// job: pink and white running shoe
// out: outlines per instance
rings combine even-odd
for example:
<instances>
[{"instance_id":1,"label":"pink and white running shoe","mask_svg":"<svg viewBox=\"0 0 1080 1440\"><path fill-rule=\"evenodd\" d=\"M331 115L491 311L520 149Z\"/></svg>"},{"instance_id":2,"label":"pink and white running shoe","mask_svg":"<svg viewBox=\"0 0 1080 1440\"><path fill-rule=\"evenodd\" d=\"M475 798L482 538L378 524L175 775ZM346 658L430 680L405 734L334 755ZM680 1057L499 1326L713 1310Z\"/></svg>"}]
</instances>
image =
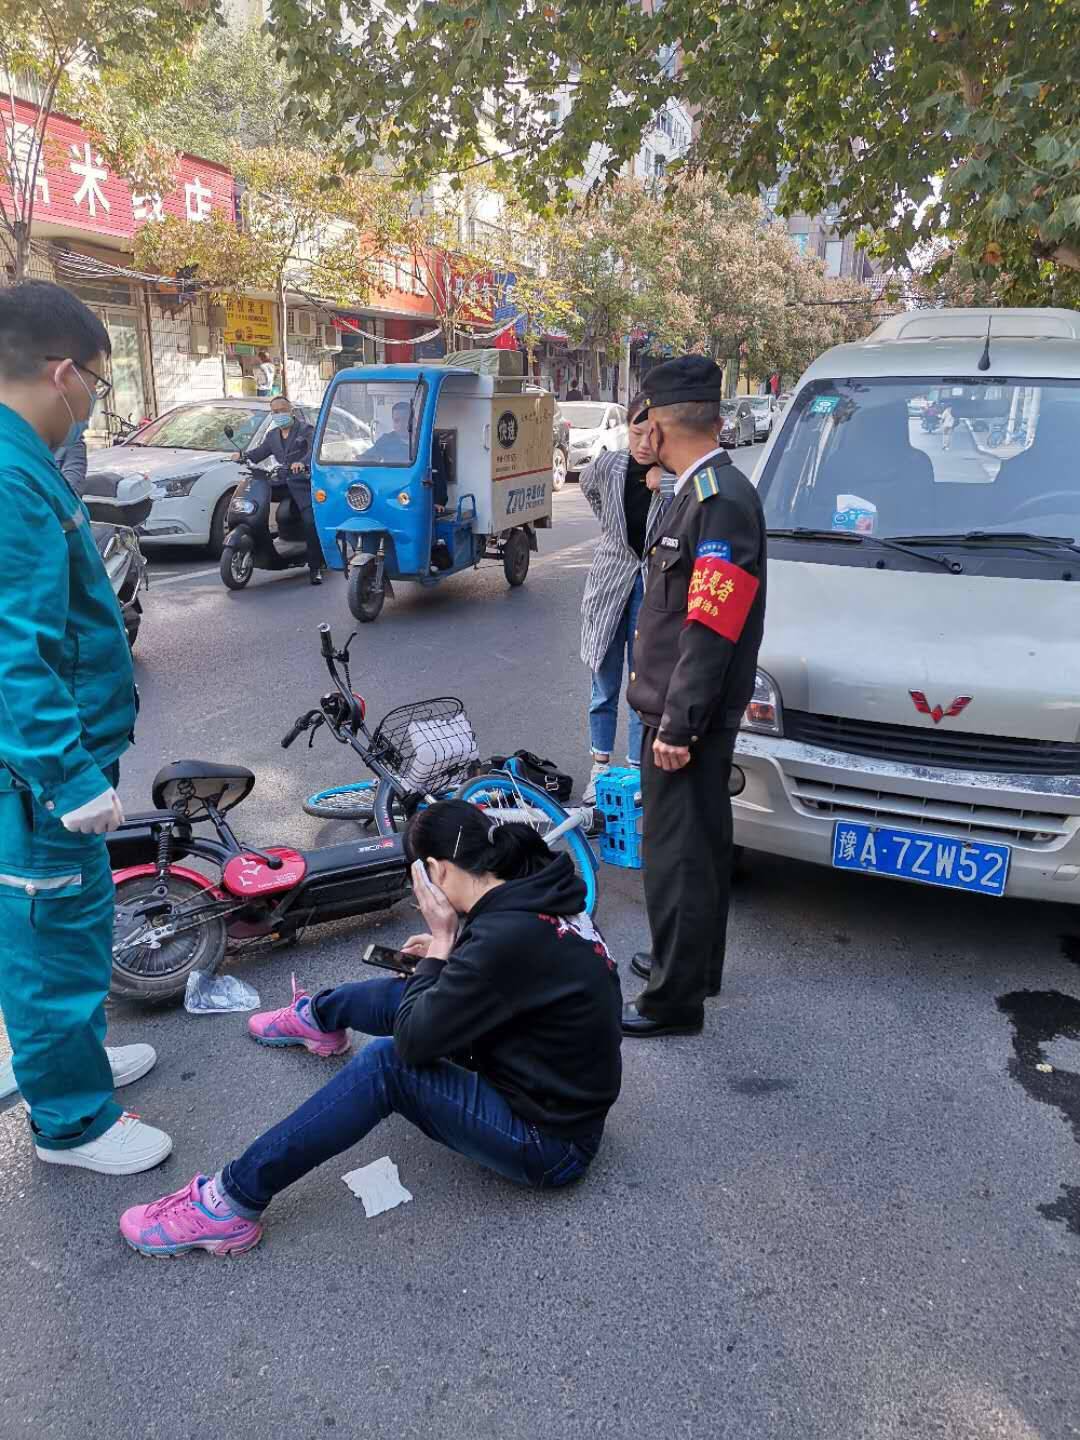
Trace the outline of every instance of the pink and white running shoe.
<instances>
[{"instance_id":1,"label":"pink and white running shoe","mask_svg":"<svg viewBox=\"0 0 1080 1440\"><path fill-rule=\"evenodd\" d=\"M292 978L293 999L290 1005L272 1012L263 1012L252 1015L248 1023L250 1033L258 1043L270 1046L287 1046L302 1045L310 1052L323 1058L344 1054L350 1047L348 1032L344 1030L325 1032L319 1029L307 1018L309 998L306 992L297 990L295 974Z\"/></svg>"},{"instance_id":2,"label":"pink and white running shoe","mask_svg":"<svg viewBox=\"0 0 1080 1440\"><path fill-rule=\"evenodd\" d=\"M195 1176L190 1184L149 1204L134 1206L123 1213L120 1220L121 1234L128 1244L141 1253L150 1256L171 1256L195 1250L205 1250L217 1255L243 1252L257 1245L262 1235L262 1224L235 1214L219 1215L211 1211L204 1202L202 1189L207 1177Z\"/></svg>"}]
</instances>

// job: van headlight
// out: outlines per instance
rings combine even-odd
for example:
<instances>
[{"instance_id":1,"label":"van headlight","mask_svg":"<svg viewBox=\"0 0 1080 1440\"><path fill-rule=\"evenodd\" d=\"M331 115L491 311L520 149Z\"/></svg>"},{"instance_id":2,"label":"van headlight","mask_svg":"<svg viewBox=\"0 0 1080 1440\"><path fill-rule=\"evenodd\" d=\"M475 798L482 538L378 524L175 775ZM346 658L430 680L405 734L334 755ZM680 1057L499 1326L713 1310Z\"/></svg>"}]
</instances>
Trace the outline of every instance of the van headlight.
<instances>
[{"instance_id":1,"label":"van headlight","mask_svg":"<svg viewBox=\"0 0 1080 1440\"><path fill-rule=\"evenodd\" d=\"M758 669L751 699L744 713L740 728L747 731L778 736L783 735L782 706L779 688L771 677L765 671Z\"/></svg>"}]
</instances>

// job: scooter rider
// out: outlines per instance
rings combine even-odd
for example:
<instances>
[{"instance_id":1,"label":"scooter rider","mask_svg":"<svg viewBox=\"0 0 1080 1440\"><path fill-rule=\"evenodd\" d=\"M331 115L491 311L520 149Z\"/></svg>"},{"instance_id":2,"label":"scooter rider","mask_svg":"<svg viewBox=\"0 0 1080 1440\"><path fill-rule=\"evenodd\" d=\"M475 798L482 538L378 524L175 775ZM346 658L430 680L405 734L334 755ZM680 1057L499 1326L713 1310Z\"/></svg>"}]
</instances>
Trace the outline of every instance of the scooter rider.
<instances>
[{"instance_id":1,"label":"scooter rider","mask_svg":"<svg viewBox=\"0 0 1080 1440\"><path fill-rule=\"evenodd\" d=\"M271 458L276 464L279 478L287 483L290 496L300 515L304 529L310 579L312 585L321 584L324 560L314 521L310 481L310 467L314 430L284 396L277 396L271 402L271 427L262 443L243 454L237 452L234 458L256 464Z\"/></svg>"}]
</instances>

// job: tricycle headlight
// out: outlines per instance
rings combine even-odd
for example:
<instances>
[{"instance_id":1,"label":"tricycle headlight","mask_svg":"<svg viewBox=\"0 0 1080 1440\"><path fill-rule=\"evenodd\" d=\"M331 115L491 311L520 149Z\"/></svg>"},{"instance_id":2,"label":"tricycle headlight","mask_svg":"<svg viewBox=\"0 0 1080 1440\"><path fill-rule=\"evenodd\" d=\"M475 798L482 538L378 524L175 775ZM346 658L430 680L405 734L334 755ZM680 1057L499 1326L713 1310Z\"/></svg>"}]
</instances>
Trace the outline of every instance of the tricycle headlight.
<instances>
[{"instance_id":1,"label":"tricycle headlight","mask_svg":"<svg viewBox=\"0 0 1080 1440\"><path fill-rule=\"evenodd\" d=\"M346 500L349 507L358 512L363 512L370 508L373 502L373 493L370 487L361 482L355 482L348 487L346 493Z\"/></svg>"},{"instance_id":2,"label":"tricycle headlight","mask_svg":"<svg viewBox=\"0 0 1080 1440\"><path fill-rule=\"evenodd\" d=\"M782 706L779 688L770 676L758 668L751 700L745 711L741 726L742 730L779 736L783 734Z\"/></svg>"}]
</instances>

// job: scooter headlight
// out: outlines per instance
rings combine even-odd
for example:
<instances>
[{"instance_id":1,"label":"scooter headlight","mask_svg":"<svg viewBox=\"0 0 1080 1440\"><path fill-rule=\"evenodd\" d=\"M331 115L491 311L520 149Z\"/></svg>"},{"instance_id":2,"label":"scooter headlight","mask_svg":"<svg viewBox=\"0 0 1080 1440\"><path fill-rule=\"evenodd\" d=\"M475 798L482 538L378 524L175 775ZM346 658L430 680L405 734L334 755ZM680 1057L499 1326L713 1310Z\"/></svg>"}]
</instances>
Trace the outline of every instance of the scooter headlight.
<instances>
[{"instance_id":1,"label":"scooter headlight","mask_svg":"<svg viewBox=\"0 0 1080 1440\"><path fill-rule=\"evenodd\" d=\"M346 493L346 500L350 508L358 512L368 511L373 502L373 493L369 486L359 481L348 486Z\"/></svg>"},{"instance_id":2,"label":"scooter headlight","mask_svg":"<svg viewBox=\"0 0 1080 1440\"><path fill-rule=\"evenodd\" d=\"M244 515L252 515L256 512L257 506L255 502L246 498L233 499L231 509L234 513Z\"/></svg>"}]
</instances>

